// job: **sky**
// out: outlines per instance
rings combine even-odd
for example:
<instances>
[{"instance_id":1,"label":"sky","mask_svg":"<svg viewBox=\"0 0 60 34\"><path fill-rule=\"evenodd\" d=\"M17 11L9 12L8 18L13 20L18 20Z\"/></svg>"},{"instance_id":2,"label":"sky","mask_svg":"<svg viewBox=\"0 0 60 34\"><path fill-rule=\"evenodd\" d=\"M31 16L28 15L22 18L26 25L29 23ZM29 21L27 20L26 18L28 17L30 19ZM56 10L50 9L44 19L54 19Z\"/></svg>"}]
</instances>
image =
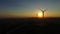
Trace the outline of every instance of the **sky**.
<instances>
[{"instance_id":1,"label":"sky","mask_svg":"<svg viewBox=\"0 0 60 34\"><path fill-rule=\"evenodd\" d=\"M45 17L60 17L60 0L0 0L0 18L3 17L3 18L6 17L35 17L35 13L40 12L42 12L38 9L40 8L43 9L47 9L47 11L45 13Z\"/></svg>"}]
</instances>

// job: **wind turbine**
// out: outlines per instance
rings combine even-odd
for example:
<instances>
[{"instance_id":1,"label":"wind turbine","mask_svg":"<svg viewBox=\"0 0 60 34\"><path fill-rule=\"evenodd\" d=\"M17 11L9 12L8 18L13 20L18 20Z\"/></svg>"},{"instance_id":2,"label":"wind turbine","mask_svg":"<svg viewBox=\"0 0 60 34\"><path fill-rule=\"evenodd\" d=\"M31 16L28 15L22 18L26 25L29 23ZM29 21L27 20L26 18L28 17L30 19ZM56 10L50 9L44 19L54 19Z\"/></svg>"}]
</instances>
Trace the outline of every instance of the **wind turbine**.
<instances>
[{"instance_id":1,"label":"wind turbine","mask_svg":"<svg viewBox=\"0 0 60 34\"><path fill-rule=\"evenodd\" d=\"M47 10L43 10L39 8L42 12L43 16L43 25L44 23L44 12Z\"/></svg>"}]
</instances>

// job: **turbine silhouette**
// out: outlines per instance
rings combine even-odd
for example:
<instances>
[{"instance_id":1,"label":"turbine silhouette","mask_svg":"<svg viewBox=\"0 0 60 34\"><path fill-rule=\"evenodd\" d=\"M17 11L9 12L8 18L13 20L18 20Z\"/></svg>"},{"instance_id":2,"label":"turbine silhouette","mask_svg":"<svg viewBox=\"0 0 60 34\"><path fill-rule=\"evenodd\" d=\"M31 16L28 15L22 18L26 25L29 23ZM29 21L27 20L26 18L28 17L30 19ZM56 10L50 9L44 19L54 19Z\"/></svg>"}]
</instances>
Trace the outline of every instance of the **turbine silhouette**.
<instances>
[{"instance_id":1,"label":"turbine silhouette","mask_svg":"<svg viewBox=\"0 0 60 34\"><path fill-rule=\"evenodd\" d=\"M42 12L43 16L43 25L44 23L44 12L47 10L43 10L39 8Z\"/></svg>"}]
</instances>

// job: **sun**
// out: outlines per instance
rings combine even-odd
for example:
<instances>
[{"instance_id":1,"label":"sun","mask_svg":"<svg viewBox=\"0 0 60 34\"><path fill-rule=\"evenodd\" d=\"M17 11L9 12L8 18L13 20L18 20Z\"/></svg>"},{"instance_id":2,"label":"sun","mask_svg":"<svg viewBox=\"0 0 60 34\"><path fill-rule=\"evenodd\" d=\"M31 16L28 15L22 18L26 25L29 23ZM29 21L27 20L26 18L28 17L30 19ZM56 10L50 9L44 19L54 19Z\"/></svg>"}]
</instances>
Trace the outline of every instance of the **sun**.
<instances>
[{"instance_id":1,"label":"sun","mask_svg":"<svg viewBox=\"0 0 60 34\"><path fill-rule=\"evenodd\" d=\"M36 15L38 15L38 17L42 17L42 13L40 12Z\"/></svg>"}]
</instances>

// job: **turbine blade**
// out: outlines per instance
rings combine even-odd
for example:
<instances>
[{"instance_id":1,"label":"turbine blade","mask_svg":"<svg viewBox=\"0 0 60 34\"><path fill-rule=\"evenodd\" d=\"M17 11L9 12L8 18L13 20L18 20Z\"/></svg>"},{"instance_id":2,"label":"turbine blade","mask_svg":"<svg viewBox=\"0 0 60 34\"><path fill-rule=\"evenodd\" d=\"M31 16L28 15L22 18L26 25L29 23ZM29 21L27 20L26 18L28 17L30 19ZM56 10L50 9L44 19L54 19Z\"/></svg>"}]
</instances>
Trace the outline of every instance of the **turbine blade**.
<instances>
[{"instance_id":1,"label":"turbine blade","mask_svg":"<svg viewBox=\"0 0 60 34\"><path fill-rule=\"evenodd\" d=\"M48 9L43 10L46 11Z\"/></svg>"},{"instance_id":2,"label":"turbine blade","mask_svg":"<svg viewBox=\"0 0 60 34\"><path fill-rule=\"evenodd\" d=\"M46 11L45 9L44 11Z\"/></svg>"},{"instance_id":3,"label":"turbine blade","mask_svg":"<svg viewBox=\"0 0 60 34\"><path fill-rule=\"evenodd\" d=\"M44 10L42 10L39 8L42 12Z\"/></svg>"}]
</instances>

